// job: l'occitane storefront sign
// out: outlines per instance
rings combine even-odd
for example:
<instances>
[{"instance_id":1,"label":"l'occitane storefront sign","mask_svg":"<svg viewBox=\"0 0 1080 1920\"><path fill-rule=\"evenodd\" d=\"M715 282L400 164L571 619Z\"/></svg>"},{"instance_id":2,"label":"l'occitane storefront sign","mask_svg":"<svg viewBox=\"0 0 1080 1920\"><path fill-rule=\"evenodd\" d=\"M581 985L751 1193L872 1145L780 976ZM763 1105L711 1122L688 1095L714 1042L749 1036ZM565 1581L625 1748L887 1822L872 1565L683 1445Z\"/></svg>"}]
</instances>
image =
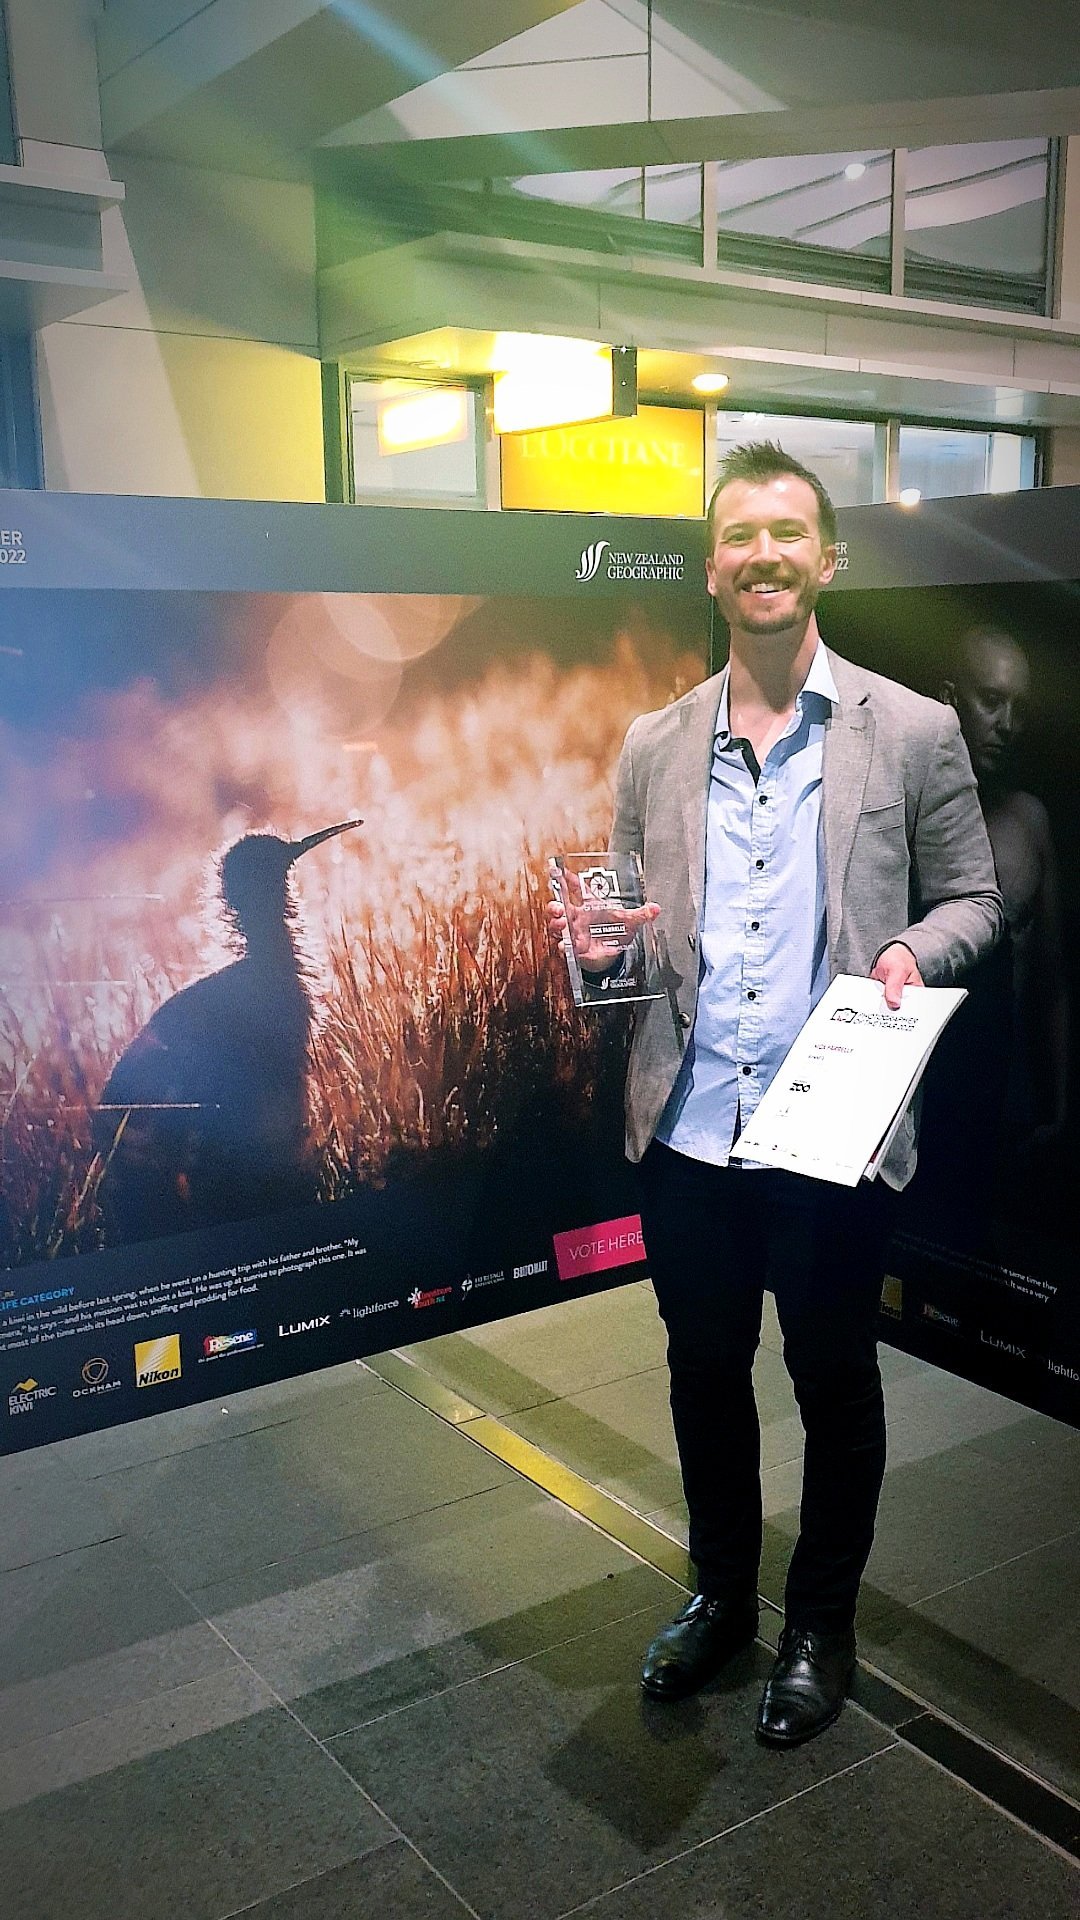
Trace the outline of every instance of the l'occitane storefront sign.
<instances>
[{"instance_id":1,"label":"l'occitane storefront sign","mask_svg":"<svg viewBox=\"0 0 1080 1920\"><path fill-rule=\"evenodd\" d=\"M503 507L700 518L704 511L704 415L700 410L645 406L632 417L502 436L501 444L501 495Z\"/></svg>"}]
</instances>

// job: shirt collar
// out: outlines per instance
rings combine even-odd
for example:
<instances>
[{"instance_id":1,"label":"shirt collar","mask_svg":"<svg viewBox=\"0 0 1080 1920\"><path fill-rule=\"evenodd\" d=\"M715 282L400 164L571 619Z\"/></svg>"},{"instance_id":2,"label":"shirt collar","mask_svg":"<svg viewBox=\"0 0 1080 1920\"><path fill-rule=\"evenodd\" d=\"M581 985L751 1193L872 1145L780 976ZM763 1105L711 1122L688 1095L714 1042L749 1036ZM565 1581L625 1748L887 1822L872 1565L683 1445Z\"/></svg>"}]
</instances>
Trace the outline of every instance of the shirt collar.
<instances>
[{"instance_id":1,"label":"shirt collar","mask_svg":"<svg viewBox=\"0 0 1080 1920\"><path fill-rule=\"evenodd\" d=\"M827 715L821 709L823 703L833 706L839 705L839 696L824 643L820 638L805 680L796 698L795 707L797 715L803 714L807 695L815 696L810 705L812 717L825 719ZM716 743L726 745L730 739L729 694L729 665L724 665L715 736Z\"/></svg>"}]
</instances>

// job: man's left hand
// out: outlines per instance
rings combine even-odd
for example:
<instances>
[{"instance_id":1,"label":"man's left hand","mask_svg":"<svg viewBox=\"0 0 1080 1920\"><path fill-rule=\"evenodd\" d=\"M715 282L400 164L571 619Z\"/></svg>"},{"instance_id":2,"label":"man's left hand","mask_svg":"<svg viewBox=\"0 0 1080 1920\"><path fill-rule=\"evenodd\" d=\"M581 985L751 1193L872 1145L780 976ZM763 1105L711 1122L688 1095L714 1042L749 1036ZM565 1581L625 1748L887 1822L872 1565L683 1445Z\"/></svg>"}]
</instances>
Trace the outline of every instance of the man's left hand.
<instances>
[{"instance_id":1,"label":"man's left hand","mask_svg":"<svg viewBox=\"0 0 1080 1920\"><path fill-rule=\"evenodd\" d=\"M924 986L924 982L913 954L909 948L897 941L885 949L878 958L870 976L884 986L886 1005L893 1010L900 1008L902 992L905 986Z\"/></svg>"}]
</instances>

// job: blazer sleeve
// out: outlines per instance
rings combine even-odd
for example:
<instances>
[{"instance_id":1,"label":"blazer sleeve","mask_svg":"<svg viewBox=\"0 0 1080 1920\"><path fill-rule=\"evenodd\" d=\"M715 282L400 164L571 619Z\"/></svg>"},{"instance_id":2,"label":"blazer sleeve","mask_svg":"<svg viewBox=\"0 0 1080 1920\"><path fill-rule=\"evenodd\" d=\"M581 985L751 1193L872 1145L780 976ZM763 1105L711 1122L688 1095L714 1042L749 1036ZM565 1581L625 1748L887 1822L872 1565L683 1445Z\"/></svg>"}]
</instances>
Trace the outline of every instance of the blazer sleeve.
<instances>
[{"instance_id":1,"label":"blazer sleeve","mask_svg":"<svg viewBox=\"0 0 1080 1920\"><path fill-rule=\"evenodd\" d=\"M616 770L613 821L609 845L612 852L636 852L640 858L644 858L644 811L638 795L638 770L635 764L635 735L639 722L634 720L626 734Z\"/></svg>"},{"instance_id":2,"label":"blazer sleeve","mask_svg":"<svg viewBox=\"0 0 1080 1920\"><path fill-rule=\"evenodd\" d=\"M1004 929L1004 910L974 775L955 712L950 707L943 708L938 737L932 746L916 810L913 845L913 876L921 917L893 937L913 952L926 984L950 985L993 947Z\"/></svg>"}]
</instances>

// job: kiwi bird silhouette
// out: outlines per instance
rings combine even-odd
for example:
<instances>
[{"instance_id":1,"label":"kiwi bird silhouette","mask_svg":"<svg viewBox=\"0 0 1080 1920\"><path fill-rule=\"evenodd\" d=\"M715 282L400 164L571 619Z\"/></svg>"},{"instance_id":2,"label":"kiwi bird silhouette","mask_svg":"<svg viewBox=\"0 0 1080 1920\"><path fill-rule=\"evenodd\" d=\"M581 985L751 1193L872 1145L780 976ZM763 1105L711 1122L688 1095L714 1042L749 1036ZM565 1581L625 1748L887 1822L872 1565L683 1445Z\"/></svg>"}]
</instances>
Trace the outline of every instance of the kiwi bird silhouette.
<instances>
[{"instance_id":1,"label":"kiwi bird silhouette","mask_svg":"<svg viewBox=\"0 0 1080 1920\"><path fill-rule=\"evenodd\" d=\"M109 1244L157 1237L304 1204L315 1197L315 1176L306 1150L312 1004L298 944L298 916L289 877L296 859L361 822L350 819L291 842L270 833L247 834L226 850L220 866L220 895L244 949L241 958L184 988L162 1004L125 1050L106 1081L94 1118L95 1144L104 1166L97 1192Z\"/></svg>"}]
</instances>

